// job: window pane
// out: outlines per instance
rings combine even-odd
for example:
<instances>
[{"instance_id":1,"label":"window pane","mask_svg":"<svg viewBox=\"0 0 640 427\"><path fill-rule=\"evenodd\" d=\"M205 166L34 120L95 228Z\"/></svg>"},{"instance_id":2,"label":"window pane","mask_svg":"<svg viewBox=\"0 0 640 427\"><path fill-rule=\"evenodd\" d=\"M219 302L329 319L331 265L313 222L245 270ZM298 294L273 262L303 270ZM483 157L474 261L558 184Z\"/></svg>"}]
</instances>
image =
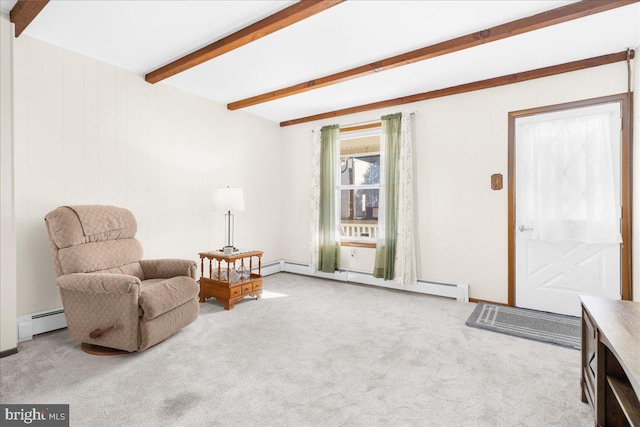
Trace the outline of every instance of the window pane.
<instances>
[{"instance_id":1,"label":"window pane","mask_svg":"<svg viewBox=\"0 0 640 427\"><path fill-rule=\"evenodd\" d=\"M340 164L341 178L340 182L342 186L356 186L355 189L340 189L341 214L340 227L342 240L373 240L377 239L379 200L379 189L367 189L357 188L359 186L380 186L380 133L369 133L362 135L346 134L341 138L340 147Z\"/></svg>"},{"instance_id":2,"label":"window pane","mask_svg":"<svg viewBox=\"0 0 640 427\"><path fill-rule=\"evenodd\" d=\"M340 228L342 237L377 238L377 224L379 205L379 189L359 189L357 190L341 190L341 219Z\"/></svg>"},{"instance_id":3,"label":"window pane","mask_svg":"<svg viewBox=\"0 0 640 427\"><path fill-rule=\"evenodd\" d=\"M375 155L352 157L347 157L341 158L341 185L356 185L379 184L380 180L380 154Z\"/></svg>"}]
</instances>

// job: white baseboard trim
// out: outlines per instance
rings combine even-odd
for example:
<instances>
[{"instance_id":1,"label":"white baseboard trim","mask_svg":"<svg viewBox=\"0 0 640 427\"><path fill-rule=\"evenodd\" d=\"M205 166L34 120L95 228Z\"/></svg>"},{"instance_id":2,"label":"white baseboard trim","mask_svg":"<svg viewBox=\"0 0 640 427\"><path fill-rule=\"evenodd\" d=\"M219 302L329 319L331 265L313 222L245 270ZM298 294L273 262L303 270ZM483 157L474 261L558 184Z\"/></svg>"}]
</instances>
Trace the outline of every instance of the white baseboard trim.
<instances>
[{"instance_id":1,"label":"white baseboard trim","mask_svg":"<svg viewBox=\"0 0 640 427\"><path fill-rule=\"evenodd\" d=\"M261 272L264 277L281 272L285 272L328 279L377 286L399 290L452 298L464 302L469 302L469 290L467 284L453 284L432 282L421 280L414 286L403 286L391 281L375 278L371 274L357 271L343 270L334 273L314 272L309 264L290 261L282 260L262 265ZM67 327L63 309L59 308L26 315L18 316L17 320L18 338L19 342L31 340L35 335Z\"/></svg>"},{"instance_id":2,"label":"white baseboard trim","mask_svg":"<svg viewBox=\"0 0 640 427\"><path fill-rule=\"evenodd\" d=\"M17 317L18 342L28 341L32 339L34 335L52 331L64 328L67 326L63 309L60 308Z\"/></svg>"}]
</instances>

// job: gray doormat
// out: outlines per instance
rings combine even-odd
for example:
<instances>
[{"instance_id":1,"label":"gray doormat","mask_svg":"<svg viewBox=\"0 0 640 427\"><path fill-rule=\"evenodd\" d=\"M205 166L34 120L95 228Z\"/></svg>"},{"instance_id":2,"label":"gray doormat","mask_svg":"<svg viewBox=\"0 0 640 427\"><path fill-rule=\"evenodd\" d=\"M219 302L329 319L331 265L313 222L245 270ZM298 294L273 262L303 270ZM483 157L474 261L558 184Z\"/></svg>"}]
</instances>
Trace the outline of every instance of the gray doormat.
<instances>
[{"instance_id":1,"label":"gray doormat","mask_svg":"<svg viewBox=\"0 0 640 427\"><path fill-rule=\"evenodd\" d=\"M553 344L569 348L580 349L581 331L581 319L577 317L519 308L501 306L479 302L473 312L465 323L468 326L529 339Z\"/></svg>"}]
</instances>

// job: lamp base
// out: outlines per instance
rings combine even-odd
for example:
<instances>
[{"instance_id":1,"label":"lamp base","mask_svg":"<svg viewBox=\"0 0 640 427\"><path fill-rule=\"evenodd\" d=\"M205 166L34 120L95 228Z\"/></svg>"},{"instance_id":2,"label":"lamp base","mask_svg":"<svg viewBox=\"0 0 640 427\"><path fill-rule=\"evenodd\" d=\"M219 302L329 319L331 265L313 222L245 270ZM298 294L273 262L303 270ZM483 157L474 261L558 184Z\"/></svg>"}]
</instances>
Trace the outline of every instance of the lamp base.
<instances>
[{"instance_id":1,"label":"lamp base","mask_svg":"<svg viewBox=\"0 0 640 427\"><path fill-rule=\"evenodd\" d=\"M239 251L238 248L237 248L233 246L225 246L220 250L225 254L231 254Z\"/></svg>"}]
</instances>

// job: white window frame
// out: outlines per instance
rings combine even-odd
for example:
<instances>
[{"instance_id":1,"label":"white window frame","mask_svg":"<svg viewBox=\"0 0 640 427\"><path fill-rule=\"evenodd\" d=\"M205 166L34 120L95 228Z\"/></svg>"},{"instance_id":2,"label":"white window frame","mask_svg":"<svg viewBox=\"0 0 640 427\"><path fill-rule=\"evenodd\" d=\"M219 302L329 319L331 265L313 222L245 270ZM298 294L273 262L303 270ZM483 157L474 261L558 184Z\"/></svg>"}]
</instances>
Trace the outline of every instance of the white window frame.
<instances>
[{"instance_id":1,"label":"white window frame","mask_svg":"<svg viewBox=\"0 0 640 427\"><path fill-rule=\"evenodd\" d=\"M382 140L382 130L380 126L376 128L350 132L346 132L340 136L340 148L338 151L338 163L336 183L335 199L338 215L336 215L337 221L337 235L340 243L363 243L370 244L376 242L378 237L342 236L341 227L342 227L341 210L341 194L343 190L359 190L378 189L380 192L380 184L344 185L341 184L341 170L340 166L344 157L340 153L342 145L342 141L369 136L379 136ZM359 157L367 157L375 155L380 155L380 164L382 164L382 155L380 151L371 152L354 155L347 155L346 157L358 158ZM376 236L380 224L375 224L376 230ZM380 204L377 209L383 209Z\"/></svg>"}]
</instances>

